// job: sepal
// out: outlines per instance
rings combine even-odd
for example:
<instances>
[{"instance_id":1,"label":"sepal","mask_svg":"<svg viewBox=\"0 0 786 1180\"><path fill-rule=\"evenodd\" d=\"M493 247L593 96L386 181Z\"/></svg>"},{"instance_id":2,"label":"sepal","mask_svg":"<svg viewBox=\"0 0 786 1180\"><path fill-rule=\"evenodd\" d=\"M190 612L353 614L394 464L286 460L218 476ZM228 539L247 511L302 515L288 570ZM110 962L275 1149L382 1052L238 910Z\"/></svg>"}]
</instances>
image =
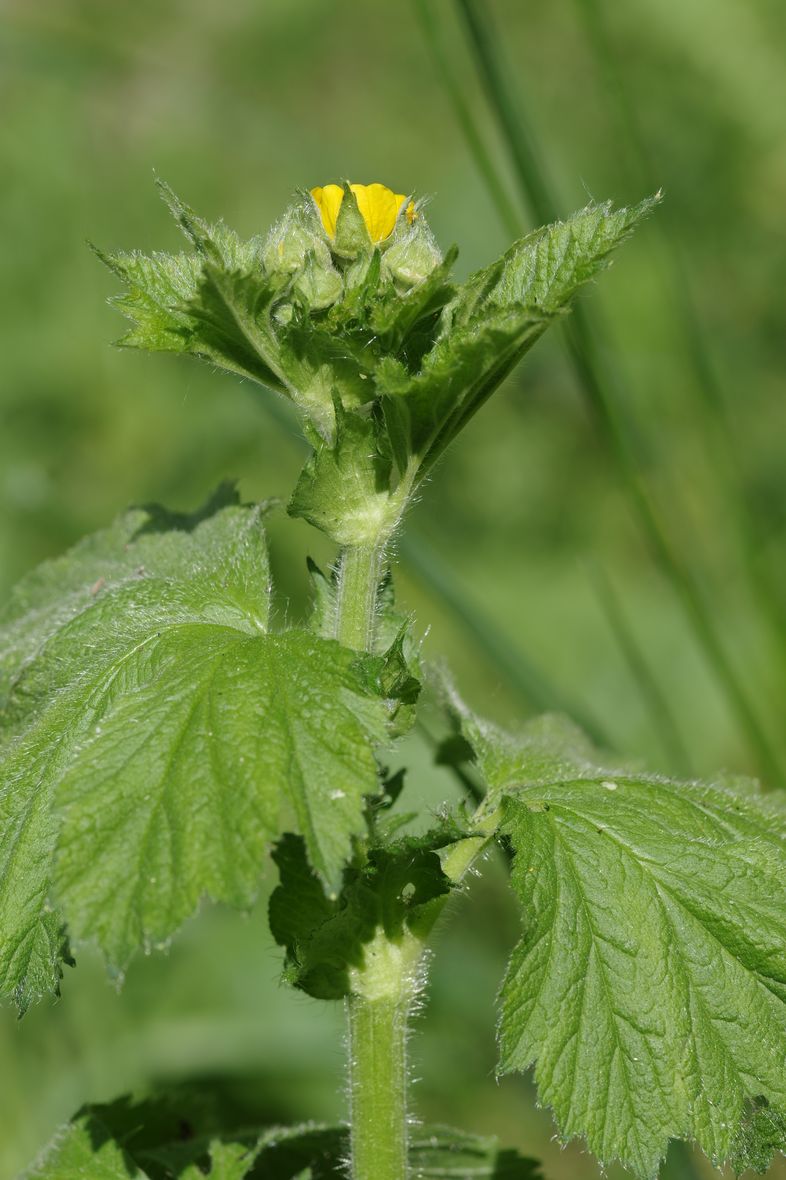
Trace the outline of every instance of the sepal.
<instances>
[{"instance_id":1,"label":"sepal","mask_svg":"<svg viewBox=\"0 0 786 1180\"><path fill-rule=\"evenodd\" d=\"M373 248L369 232L358 206L358 201L348 182L344 181L343 185L344 195L336 222L335 236L331 244L333 252L341 259L354 260L365 254L369 254Z\"/></svg>"}]
</instances>

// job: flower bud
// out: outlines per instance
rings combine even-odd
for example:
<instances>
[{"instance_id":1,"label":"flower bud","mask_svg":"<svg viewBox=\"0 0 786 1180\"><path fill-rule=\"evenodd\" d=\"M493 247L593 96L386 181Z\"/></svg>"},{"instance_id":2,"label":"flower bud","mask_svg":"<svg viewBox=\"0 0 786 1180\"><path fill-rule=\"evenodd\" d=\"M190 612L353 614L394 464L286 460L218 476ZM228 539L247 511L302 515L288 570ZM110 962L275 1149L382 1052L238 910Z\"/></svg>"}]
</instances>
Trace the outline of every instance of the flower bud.
<instances>
[{"instance_id":1,"label":"flower bud","mask_svg":"<svg viewBox=\"0 0 786 1180\"><path fill-rule=\"evenodd\" d=\"M442 255L431 231L422 215L418 212L411 223L397 232L395 240L383 256L383 272L391 275L398 285L409 288L424 280L442 261Z\"/></svg>"},{"instance_id":2,"label":"flower bud","mask_svg":"<svg viewBox=\"0 0 786 1180\"><path fill-rule=\"evenodd\" d=\"M293 287L312 309L319 310L329 307L340 297L343 287L341 276L334 266L332 257L311 201L307 198L303 198L288 209L270 231L263 247L261 256L264 267L270 273L286 273L294 275Z\"/></svg>"}]
</instances>

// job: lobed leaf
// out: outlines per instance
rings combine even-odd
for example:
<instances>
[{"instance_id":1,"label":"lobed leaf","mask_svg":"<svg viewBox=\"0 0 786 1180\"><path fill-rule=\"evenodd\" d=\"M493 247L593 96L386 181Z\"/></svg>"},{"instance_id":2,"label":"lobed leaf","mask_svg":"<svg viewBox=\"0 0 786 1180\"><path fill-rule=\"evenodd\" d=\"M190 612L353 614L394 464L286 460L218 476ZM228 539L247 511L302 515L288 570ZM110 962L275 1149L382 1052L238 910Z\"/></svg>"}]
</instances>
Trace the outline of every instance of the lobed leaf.
<instances>
[{"instance_id":1,"label":"lobed leaf","mask_svg":"<svg viewBox=\"0 0 786 1180\"><path fill-rule=\"evenodd\" d=\"M786 811L775 802L724 786L678 782L598 765L574 728L553 720L540 721L514 737L465 715L465 734L475 750L480 770L501 813L501 831L514 848L512 882L526 922L502 986L499 1033L502 1071L533 1069L541 1098L552 1107L565 1137L581 1135L603 1163L617 1158L643 1178L654 1176L671 1138L694 1139L716 1164L741 1155L741 1133L751 1104L767 1106L768 1153L786 1148L783 1131L786 1108ZM762 1160L763 1134L757 1133L747 1157Z\"/></svg>"},{"instance_id":2,"label":"lobed leaf","mask_svg":"<svg viewBox=\"0 0 786 1180\"><path fill-rule=\"evenodd\" d=\"M74 940L96 939L112 966L121 971L137 947L162 944L205 897L246 907L256 894L265 847L285 830L301 832L313 867L331 890L337 888L355 836L364 830L364 796L379 791L374 748L386 740L391 710L384 698L394 666L383 657L363 657L306 631L268 632L269 576L260 509L233 504L187 519L139 509L24 581L5 616L0 635L5 692L3 761L0 765L0 991L14 995L21 1007L58 983L66 923Z\"/></svg>"}]
</instances>

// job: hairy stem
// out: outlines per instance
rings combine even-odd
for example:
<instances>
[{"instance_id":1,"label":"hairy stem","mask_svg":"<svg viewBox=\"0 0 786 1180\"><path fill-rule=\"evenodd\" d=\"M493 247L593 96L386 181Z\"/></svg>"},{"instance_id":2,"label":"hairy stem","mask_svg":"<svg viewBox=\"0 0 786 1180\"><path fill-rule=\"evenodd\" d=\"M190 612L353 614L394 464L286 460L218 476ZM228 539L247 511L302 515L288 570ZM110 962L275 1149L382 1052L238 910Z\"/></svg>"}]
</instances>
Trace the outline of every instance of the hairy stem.
<instances>
[{"instance_id":1,"label":"hairy stem","mask_svg":"<svg viewBox=\"0 0 786 1180\"><path fill-rule=\"evenodd\" d=\"M353 995L348 1002L348 1018L350 1054L351 1180L404 1180L408 1175L406 1044L408 1011L405 1005L389 999L368 1000Z\"/></svg>"},{"instance_id":2,"label":"hairy stem","mask_svg":"<svg viewBox=\"0 0 786 1180\"><path fill-rule=\"evenodd\" d=\"M408 1160L407 1065L406 1051L408 1018L415 992L422 945L408 933L391 942L380 928L364 948L363 965L352 970L347 1006L349 1065L351 1180L408 1180ZM384 545L380 543L345 548L340 556L335 633L341 643L356 650L371 651L374 645L379 587L384 569Z\"/></svg>"},{"instance_id":3,"label":"hairy stem","mask_svg":"<svg viewBox=\"0 0 786 1180\"><path fill-rule=\"evenodd\" d=\"M409 935L393 943L379 930L373 941L365 946L364 968L354 973L353 988L347 1002L350 1060L349 1084L351 1129L351 1180L408 1180L407 1055L407 1031L409 1012L417 987L417 976L421 945Z\"/></svg>"},{"instance_id":4,"label":"hairy stem","mask_svg":"<svg viewBox=\"0 0 786 1180\"><path fill-rule=\"evenodd\" d=\"M369 544L360 546L349 546L344 549L339 560L338 587L335 637L343 644L361 652L373 649L378 591L384 568L384 544Z\"/></svg>"}]
</instances>

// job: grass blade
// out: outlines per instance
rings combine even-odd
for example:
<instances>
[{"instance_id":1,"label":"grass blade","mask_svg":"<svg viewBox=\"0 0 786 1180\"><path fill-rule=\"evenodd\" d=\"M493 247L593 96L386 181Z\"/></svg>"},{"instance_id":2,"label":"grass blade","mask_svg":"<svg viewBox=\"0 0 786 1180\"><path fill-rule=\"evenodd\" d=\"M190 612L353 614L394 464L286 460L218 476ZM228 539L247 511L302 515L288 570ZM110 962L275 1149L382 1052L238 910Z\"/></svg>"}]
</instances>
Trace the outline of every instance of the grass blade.
<instances>
[{"instance_id":1,"label":"grass blade","mask_svg":"<svg viewBox=\"0 0 786 1180\"><path fill-rule=\"evenodd\" d=\"M712 449L715 474L724 496L727 517L735 527L745 568L762 615L767 621L777 646L781 672L786 681L786 602L759 558L763 541L748 503L732 424L729 417L727 399L697 307L691 293L689 278L674 235L666 231L662 219L656 219L655 230L661 237L661 256L666 262L667 301L674 310L674 321L682 331L685 352L696 376L696 387L711 425L706 437ZM577 10L586 30L588 43L596 62L598 75L605 85L609 107L618 124L620 137L627 139L636 161L636 181L646 187L656 187L656 170L642 133L618 53L614 51L603 11L603 0L575 0ZM620 152L622 161L629 158L625 152Z\"/></svg>"},{"instance_id":2,"label":"grass blade","mask_svg":"<svg viewBox=\"0 0 786 1180\"><path fill-rule=\"evenodd\" d=\"M588 568L598 602L636 684L649 706L650 713L655 721L662 747L674 771L684 775L692 775L690 756L683 740L668 699L651 670L634 632L628 622L621 602L607 574L599 565L590 564Z\"/></svg>"},{"instance_id":3,"label":"grass blade","mask_svg":"<svg viewBox=\"0 0 786 1180\"><path fill-rule=\"evenodd\" d=\"M656 563L664 570L690 623L695 636L721 686L764 776L774 784L784 785L785 780L776 751L724 647L695 578L678 553L642 479L627 423L622 421L619 400L614 393L615 382L597 348L589 315L584 305L577 304L566 332L569 354L579 382L593 410L595 417ZM502 67L500 54L485 7L482 14L477 0L456 0L457 8L466 30L470 48L489 102L507 146L522 195L538 222L552 221L560 214L553 190L537 154L534 137L527 124Z\"/></svg>"},{"instance_id":4,"label":"grass blade","mask_svg":"<svg viewBox=\"0 0 786 1180\"><path fill-rule=\"evenodd\" d=\"M502 633L491 619L474 605L457 585L454 576L435 555L432 549L409 533L400 540L399 549L408 569L432 591L440 603L446 605L489 660L504 676L508 683L530 707L537 711L553 711L566 713L581 726L596 744L604 748L611 748L613 743L598 720L588 714L578 701L569 697L547 679L544 673L511 648L510 637Z\"/></svg>"}]
</instances>

